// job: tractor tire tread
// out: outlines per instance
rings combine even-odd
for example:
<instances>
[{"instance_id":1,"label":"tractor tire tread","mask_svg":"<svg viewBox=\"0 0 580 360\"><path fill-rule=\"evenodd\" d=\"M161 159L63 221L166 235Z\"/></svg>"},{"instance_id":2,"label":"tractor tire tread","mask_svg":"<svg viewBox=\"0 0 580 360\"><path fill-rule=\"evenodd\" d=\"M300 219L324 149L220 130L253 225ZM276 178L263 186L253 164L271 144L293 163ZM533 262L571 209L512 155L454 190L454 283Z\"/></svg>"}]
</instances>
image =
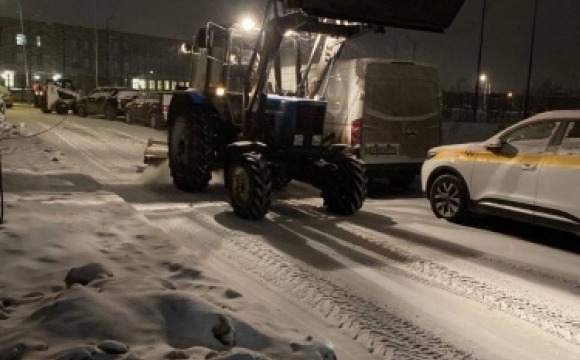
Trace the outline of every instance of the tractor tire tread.
<instances>
[{"instance_id":1,"label":"tractor tire tread","mask_svg":"<svg viewBox=\"0 0 580 360\"><path fill-rule=\"evenodd\" d=\"M363 206L367 193L367 181L365 173L365 168L361 161L351 154L340 154L335 163L338 168L337 173L333 175L336 180L335 185L332 189L327 189L323 191L322 196L324 200L324 205L329 212L339 215L349 216L357 212Z\"/></svg>"},{"instance_id":2,"label":"tractor tire tread","mask_svg":"<svg viewBox=\"0 0 580 360\"><path fill-rule=\"evenodd\" d=\"M210 136L208 127L201 118L196 117L193 119L183 119L186 127L191 127L189 130L194 144L192 151L189 155L190 157L194 152L198 158L195 165L186 167L183 171L179 171L179 163L175 161L175 155L173 154L172 137L172 128L169 132L169 166L174 185L179 189L186 192L199 192L205 190L208 186L211 179L211 155L213 151L209 143ZM188 131L185 127L184 131Z\"/></svg>"}]
</instances>

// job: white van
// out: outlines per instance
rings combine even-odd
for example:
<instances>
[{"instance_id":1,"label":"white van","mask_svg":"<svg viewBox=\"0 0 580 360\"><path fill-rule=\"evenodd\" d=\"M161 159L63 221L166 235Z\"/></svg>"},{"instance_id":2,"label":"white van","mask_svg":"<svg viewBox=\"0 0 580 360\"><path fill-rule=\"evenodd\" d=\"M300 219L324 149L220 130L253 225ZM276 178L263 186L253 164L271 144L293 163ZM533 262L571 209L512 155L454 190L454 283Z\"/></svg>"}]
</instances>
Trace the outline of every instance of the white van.
<instances>
[{"instance_id":1,"label":"white van","mask_svg":"<svg viewBox=\"0 0 580 360\"><path fill-rule=\"evenodd\" d=\"M322 91L322 95L328 103L328 108L325 123L325 133L334 133L334 142L351 144L356 154L366 164L369 181L387 178L390 185L400 187L410 185L419 173L428 149L441 144L441 125L442 117L441 108L440 83L437 69L432 66L407 61L376 59L365 59L343 60L337 59Z\"/></svg>"}]
</instances>

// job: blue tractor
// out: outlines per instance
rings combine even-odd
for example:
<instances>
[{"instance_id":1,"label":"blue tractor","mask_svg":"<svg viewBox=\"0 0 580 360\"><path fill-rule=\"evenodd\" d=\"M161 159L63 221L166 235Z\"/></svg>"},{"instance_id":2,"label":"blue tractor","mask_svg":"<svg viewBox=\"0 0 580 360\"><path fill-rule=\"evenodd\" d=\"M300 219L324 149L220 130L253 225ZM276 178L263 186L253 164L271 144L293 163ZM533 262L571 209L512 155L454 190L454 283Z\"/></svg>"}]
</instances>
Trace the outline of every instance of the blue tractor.
<instances>
[{"instance_id":1,"label":"blue tractor","mask_svg":"<svg viewBox=\"0 0 580 360\"><path fill-rule=\"evenodd\" d=\"M305 182L321 190L325 208L330 212L341 215L352 215L362 207L366 196L366 178L363 164L351 153L347 144L332 144L333 134L325 134L324 123L327 103L321 99L312 99L307 96L308 76L316 49L316 43L307 65L303 63L303 43L312 40L311 34L347 39L369 31L380 31L384 25L440 32L450 25L465 0L336 0L269 0L260 29L243 29L237 26L225 27L212 23L200 30L192 47L192 69L190 89L174 92L168 115L168 155L171 174L176 187L189 192L203 191L208 185L215 170L222 169L234 212L242 218L256 220L265 216L271 203L272 189L284 187L290 180Z\"/></svg>"}]
</instances>

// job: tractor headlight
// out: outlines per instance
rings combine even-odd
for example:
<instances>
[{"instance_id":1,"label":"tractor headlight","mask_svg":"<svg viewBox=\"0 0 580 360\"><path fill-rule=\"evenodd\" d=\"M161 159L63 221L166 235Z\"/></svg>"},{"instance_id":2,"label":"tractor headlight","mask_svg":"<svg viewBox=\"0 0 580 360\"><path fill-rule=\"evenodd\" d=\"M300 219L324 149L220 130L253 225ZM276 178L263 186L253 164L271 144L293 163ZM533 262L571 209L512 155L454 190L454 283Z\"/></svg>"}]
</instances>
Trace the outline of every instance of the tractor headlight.
<instances>
[{"instance_id":1,"label":"tractor headlight","mask_svg":"<svg viewBox=\"0 0 580 360\"><path fill-rule=\"evenodd\" d=\"M222 97L226 94L226 90L225 87L221 87L221 86L216 88L216 96L221 97Z\"/></svg>"}]
</instances>

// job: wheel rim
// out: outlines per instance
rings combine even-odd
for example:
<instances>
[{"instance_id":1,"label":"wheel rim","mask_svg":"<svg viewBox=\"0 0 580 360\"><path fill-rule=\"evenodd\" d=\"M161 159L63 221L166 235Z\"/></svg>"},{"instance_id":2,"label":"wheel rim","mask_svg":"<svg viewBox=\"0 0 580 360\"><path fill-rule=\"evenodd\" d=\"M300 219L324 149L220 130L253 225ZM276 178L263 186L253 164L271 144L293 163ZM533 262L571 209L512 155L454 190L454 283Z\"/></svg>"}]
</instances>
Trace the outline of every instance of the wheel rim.
<instances>
[{"instance_id":1,"label":"wheel rim","mask_svg":"<svg viewBox=\"0 0 580 360\"><path fill-rule=\"evenodd\" d=\"M243 204L248 202L250 197L250 180L248 175L245 169L240 166L235 166L231 173L231 184L233 191L233 196L238 204Z\"/></svg>"},{"instance_id":2,"label":"wheel rim","mask_svg":"<svg viewBox=\"0 0 580 360\"><path fill-rule=\"evenodd\" d=\"M435 188L434 197L434 201L436 212L441 216L445 218L449 218L455 216L459 211L461 204L461 197L460 190L456 184L450 181L444 181Z\"/></svg>"}]
</instances>

